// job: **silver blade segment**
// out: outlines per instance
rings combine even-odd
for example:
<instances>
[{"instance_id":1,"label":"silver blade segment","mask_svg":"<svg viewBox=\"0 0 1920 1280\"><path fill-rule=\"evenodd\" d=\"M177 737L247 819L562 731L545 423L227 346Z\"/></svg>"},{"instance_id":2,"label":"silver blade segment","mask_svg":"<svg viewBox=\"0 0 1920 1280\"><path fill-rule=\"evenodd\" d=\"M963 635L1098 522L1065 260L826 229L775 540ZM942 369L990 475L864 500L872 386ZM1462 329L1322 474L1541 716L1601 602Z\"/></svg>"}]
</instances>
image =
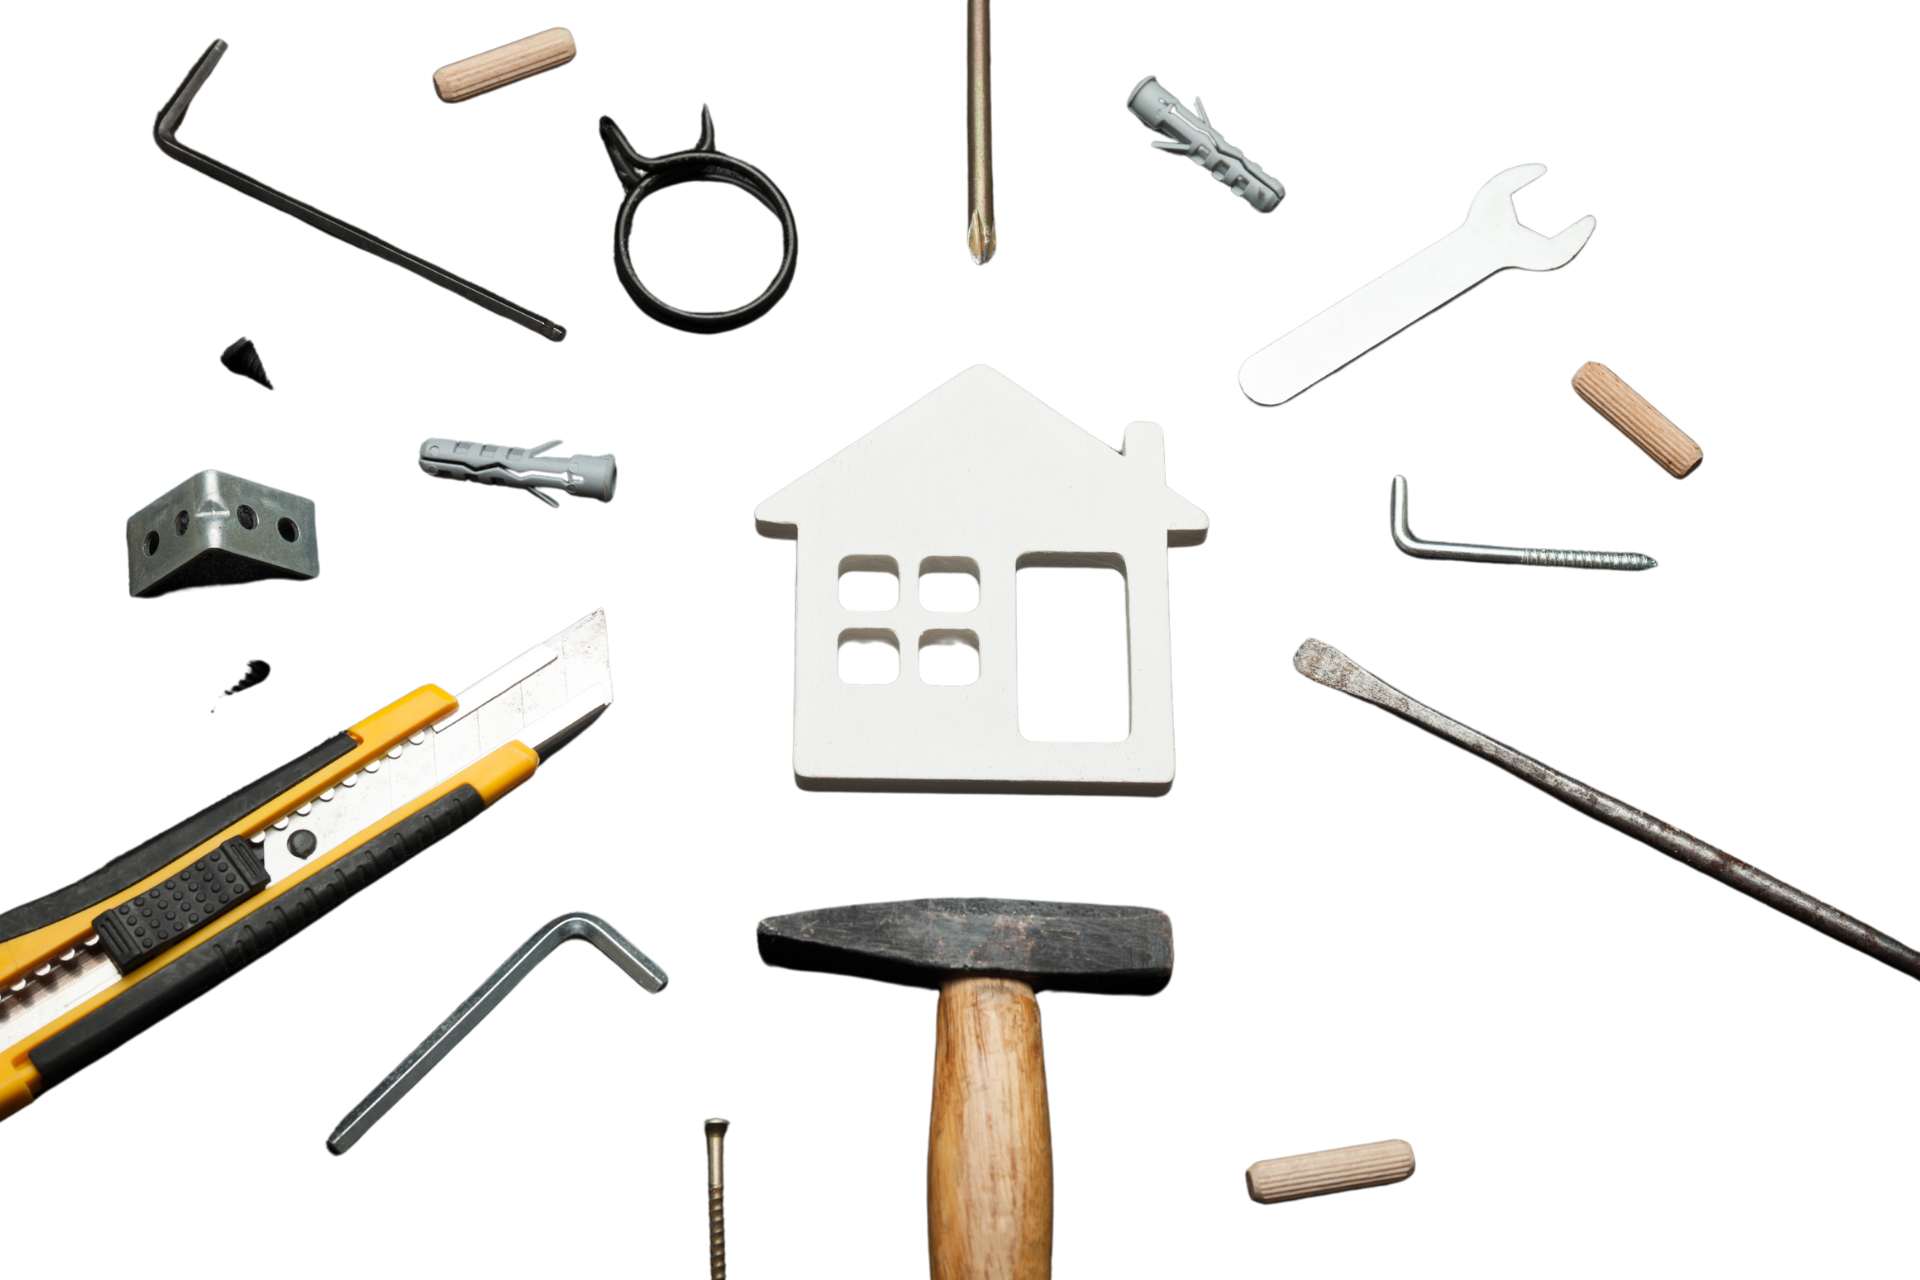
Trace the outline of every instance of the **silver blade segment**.
<instances>
[{"instance_id":1,"label":"silver blade segment","mask_svg":"<svg viewBox=\"0 0 1920 1280\"><path fill-rule=\"evenodd\" d=\"M311 801L251 837L273 884L508 742L518 739L544 755L549 744L562 744L610 705L612 696L604 611L599 609L460 692L456 709ZM122 976L91 934L81 944L0 991L0 1044L16 1043L114 983ZM289 839L300 830L311 831L317 842L304 860L288 851Z\"/></svg>"}]
</instances>

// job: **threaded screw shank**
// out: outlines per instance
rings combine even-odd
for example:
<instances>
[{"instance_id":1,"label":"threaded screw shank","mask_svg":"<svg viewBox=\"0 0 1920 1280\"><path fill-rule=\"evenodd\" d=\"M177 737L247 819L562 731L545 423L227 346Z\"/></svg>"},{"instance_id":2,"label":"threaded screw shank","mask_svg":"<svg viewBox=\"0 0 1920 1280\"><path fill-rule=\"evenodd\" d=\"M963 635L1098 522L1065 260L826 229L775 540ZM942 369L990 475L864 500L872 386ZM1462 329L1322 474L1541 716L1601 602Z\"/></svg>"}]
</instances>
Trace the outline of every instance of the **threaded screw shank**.
<instances>
[{"instance_id":1,"label":"threaded screw shank","mask_svg":"<svg viewBox=\"0 0 1920 1280\"><path fill-rule=\"evenodd\" d=\"M1642 570L1655 567L1657 563L1653 558L1639 553L1623 553L1526 548L1522 550L1523 564L1541 566L1615 570Z\"/></svg>"},{"instance_id":2,"label":"threaded screw shank","mask_svg":"<svg viewBox=\"0 0 1920 1280\"><path fill-rule=\"evenodd\" d=\"M725 1280L726 1273L723 1188L713 1187L709 1189L710 1261L711 1280Z\"/></svg>"},{"instance_id":3,"label":"threaded screw shank","mask_svg":"<svg viewBox=\"0 0 1920 1280\"><path fill-rule=\"evenodd\" d=\"M723 1173L723 1140L729 1126L728 1120L715 1118L705 1121L705 1133L707 1141L709 1202L710 1260L711 1280L725 1280L726 1271L725 1252Z\"/></svg>"},{"instance_id":4,"label":"threaded screw shank","mask_svg":"<svg viewBox=\"0 0 1920 1280\"><path fill-rule=\"evenodd\" d=\"M1396 476L1392 482L1390 502L1390 533L1395 544L1405 554L1419 558L1588 569L1637 571L1658 567L1656 559L1639 553L1579 551L1509 547L1426 541L1413 534L1408 521L1408 487L1404 476Z\"/></svg>"}]
</instances>

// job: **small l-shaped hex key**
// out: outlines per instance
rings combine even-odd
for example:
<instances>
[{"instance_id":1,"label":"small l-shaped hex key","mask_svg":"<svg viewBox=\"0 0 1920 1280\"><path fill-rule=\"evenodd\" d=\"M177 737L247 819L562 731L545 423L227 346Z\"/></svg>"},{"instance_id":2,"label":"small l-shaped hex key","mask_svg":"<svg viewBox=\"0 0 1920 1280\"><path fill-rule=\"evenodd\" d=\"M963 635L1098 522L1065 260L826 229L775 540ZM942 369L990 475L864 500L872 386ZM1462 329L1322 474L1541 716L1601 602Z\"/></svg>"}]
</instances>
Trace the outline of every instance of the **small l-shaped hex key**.
<instances>
[{"instance_id":1,"label":"small l-shaped hex key","mask_svg":"<svg viewBox=\"0 0 1920 1280\"><path fill-rule=\"evenodd\" d=\"M175 134L190 106L229 46L224 40L214 40L158 114L154 127L155 140L160 149L172 158L343 241L411 271L491 311L559 343L565 337L564 327L354 226L325 213L178 142Z\"/></svg>"},{"instance_id":2,"label":"small l-shaped hex key","mask_svg":"<svg viewBox=\"0 0 1920 1280\"><path fill-rule=\"evenodd\" d=\"M667 985L666 973L604 920L587 913L573 911L544 925L343 1119L326 1142L333 1155L343 1154L484 1018L551 952L568 939L588 940L649 993L657 993Z\"/></svg>"}]
</instances>

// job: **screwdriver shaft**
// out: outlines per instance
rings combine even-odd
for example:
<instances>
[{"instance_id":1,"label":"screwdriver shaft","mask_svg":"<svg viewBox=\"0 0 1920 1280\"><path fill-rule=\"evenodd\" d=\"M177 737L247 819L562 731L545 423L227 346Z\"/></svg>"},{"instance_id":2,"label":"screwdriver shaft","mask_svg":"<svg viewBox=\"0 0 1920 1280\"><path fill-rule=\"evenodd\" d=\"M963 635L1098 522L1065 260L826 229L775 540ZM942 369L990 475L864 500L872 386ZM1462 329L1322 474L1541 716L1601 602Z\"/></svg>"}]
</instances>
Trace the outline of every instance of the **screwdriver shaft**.
<instances>
[{"instance_id":1,"label":"screwdriver shaft","mask_svg":"<svg viewBox=\"0 0 1920 1280\"><path fill-rule=\"evenodd\" d=\"M976 264L984 264L992 258L996 247L993 201L990 82L989 0L968 0L968 89L967 104L969 215L968 246Z\"/></svg>"},{"instance_id":2,"label":"screwdriver shaft","mask_svg":"<svg viewBox=\"0 0 1920 1280\"><path fill-rule=\"evenodd\" d=\"M1294 655L1295 669L1312 680L1384 709L1496 765L1577 810L1766 905L1909 976L1920 979L1920 952L1862 921L1697 838L1434 710L1386 683L1330 645L1309 638Z\"/></svg>"}]
</instances>

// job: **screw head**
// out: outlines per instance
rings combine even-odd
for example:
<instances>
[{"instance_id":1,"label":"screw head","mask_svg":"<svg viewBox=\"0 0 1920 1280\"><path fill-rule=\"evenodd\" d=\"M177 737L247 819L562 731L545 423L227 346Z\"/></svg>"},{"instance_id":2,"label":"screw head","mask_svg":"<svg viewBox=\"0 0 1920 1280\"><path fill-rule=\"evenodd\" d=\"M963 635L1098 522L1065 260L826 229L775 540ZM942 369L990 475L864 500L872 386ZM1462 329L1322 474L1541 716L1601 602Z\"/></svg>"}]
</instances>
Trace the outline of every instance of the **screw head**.
<instances>
[{"instance_id":1,"label":"screw head","mask_svg":"<svg viewBox=\"0 0 1920 1280\"><path fill-rule=\"evenodd\" d=\"M710 1118L705 1123L705 1133L709 1138L722 1137L728 1129L730 1121L720 1118Z\"/></svg>"}]
</instances>

